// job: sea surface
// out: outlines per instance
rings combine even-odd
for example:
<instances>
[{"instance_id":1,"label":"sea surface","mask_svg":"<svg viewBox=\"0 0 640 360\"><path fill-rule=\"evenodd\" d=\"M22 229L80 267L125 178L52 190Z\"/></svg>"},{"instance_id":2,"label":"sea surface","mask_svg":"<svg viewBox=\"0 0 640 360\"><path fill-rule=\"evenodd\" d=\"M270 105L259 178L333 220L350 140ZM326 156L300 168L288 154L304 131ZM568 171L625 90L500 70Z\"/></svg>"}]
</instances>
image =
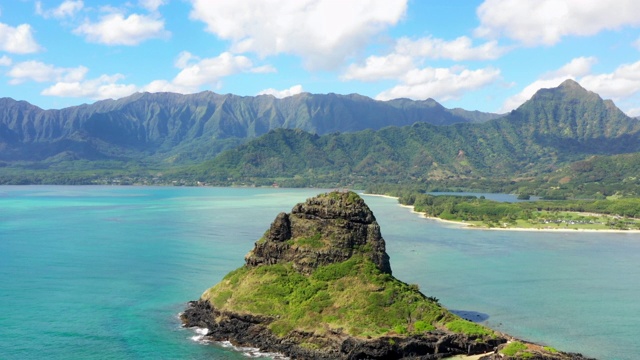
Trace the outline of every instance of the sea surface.
<instances>
[{"instance_id":1,"label":"sea surface","mask_svg":"<svg viewBox=\"0 0 640 360\"><path fill-rule=\"evenodd\" d=\"M228 272L243 265L243 258L279 212L288 211L296 204L325 190L308 189L137 187L58 186L0 186L0 359L244 359L257 353L235 350L224 344L202 343L195 331L181 328L178 315L188 301L197 299L204 290L218 282ZM388 197L363 196L381 225L394 275L407 283L417 283L425 294L437 297L447 308L471 315L496 329L525 339L603 359L636 360L640 353L640 234L568 232L564 233L473 230L422 218ZM514 200L503 195L494 195L503 200Z\"/></svg>"}]
</instances>

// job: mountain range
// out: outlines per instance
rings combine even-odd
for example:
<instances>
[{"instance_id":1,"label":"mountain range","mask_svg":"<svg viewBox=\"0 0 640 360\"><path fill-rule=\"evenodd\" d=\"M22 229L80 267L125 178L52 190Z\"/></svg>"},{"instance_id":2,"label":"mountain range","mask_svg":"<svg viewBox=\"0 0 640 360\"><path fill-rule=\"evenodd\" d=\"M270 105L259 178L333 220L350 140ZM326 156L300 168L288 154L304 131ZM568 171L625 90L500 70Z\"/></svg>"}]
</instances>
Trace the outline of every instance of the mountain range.
<instances>
[{"instance_id":1,"label":"mountain range","mask_svg":"<svg viewBox=\"0 0 640 360\"><path fill-rule=\"evenodd\" d=\"M484 122L500 115L460 109L446 109L434 100L415 101L403 99L382 102L358 95L319 95L304 93L282 99L267 95L248 97L203 92L190 95L170 93L139 93L117 100L108 100L57 110L44 110L28 103L7 98L0 99L0 160L7 162L18 161L50 162L85 159L91 160L151 158L158 161L178 163L203 161L222 151L278 128L299 129L321 135L336 132L350 132L368 129L376 130L388 126L403 126L422 121L438 125Z\"/></svg>"},{"instance_id":2,"label":"mountain range","mask_svg":"<svg viewBox=\"0 0 640 360\"><path fill-rule=\"evenodd\" d=\"M609 100L603 100L595 93L588 91L572 80L567 80L556 88L541 90L517 109L501 117L480 123L462 123L440 126L424 122L402 127L388 127L375 131L371 130L320 136L298 130L278 129L250 142L223 153L214 159L192 169L191 173L204 181L222 181L230 179L237 182L254 182L262 178L299 178L344 182L365 178L370 182L420 182L453 179L477 180L484 178L505 178L528 177L550 172L563 165L595 155L613 155L640 151L640 121L627 116ZM317 185L307 181L306 186Z\"/></svg>"},{"instance_id":3,"label":"mountain range","mask_svg":"<svg viewBox=\"0 0 640 360\"><path fill-rule=\"evenodd\" d=\"M416 101L401 99L382 102L358 95L316 95L305 93L283 99L266 96L244 97L206 92L190 95L162 93L133 95L119 100L110 100L58 110L43 110L27 103L6 98L0 100L0 183L153 183L239 185L323 186L328 187L376 184L431 184L430 189L459 188L534 193L531 188L547 187L547 193L563 188L585 189L585 196L610 194L611 188L629 194L640 193L635 172L640 154L640 120L626 115L611 101L583 88L573 80L567 80L555 88L542 89L517 109L502 115L445 108L434 100ZM565 190L567 196L578 195Z\"/></svg>"}]
</instances>

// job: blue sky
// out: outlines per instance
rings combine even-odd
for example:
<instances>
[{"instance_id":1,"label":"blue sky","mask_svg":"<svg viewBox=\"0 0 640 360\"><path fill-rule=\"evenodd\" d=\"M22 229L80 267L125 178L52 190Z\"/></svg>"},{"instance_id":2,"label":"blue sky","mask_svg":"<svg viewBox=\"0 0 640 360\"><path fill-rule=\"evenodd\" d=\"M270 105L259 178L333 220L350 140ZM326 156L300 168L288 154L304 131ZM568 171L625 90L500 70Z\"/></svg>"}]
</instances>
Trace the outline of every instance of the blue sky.
<instances>
[{"instance_id":1,"label":"blue sky","mask_svg":"<svg viewBox=\"0 0 640 360\"><path fill-rule=\"evenodd\" d=\"M518 107L540 88L555 87L568 77L607 99L612 99L627 115L640 116L640 1L632 0L367 0L330 1L320 0L137 0L123 1L41 0L13 0L0 2L0 96L27 101L46 109L72 106L109 98L119 98L141 91L191 93L207 90L249 96L268 93L281 98L302 92L350 94L356 93L382 100L404 97L418 100L432 98L446 106L492 112L506 112Z\"/></svg>"}]
</instances>

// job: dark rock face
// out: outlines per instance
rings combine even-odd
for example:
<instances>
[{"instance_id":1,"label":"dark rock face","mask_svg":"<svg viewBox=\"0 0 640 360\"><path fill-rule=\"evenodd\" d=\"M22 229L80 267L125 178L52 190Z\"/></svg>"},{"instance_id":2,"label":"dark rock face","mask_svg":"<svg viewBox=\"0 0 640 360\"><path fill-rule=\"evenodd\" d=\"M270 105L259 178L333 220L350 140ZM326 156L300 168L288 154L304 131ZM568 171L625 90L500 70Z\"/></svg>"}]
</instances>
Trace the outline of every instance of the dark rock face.
<instances>
[{"instance_id":1,"label":"dark rock face","mask_svg":"<svg viewBox=\"0 0 640 360\"><path fill-rule=\"evenodd\" d=\"M340 262L347 260L357 251L364 252L377 266L382 272L392 274L385 243L374 215L362 199L353 193L334 192L309 199L304 203L297 204L292 210L290 214L282 213L278 215L263 238L256 243L255 247L245 258L246 265L252 267L263 265L269 265L282 262L291 262L296 270L304 274L309 274L319 266ZM322 241L321 246L311 247L296 245L295 239L307 239L315 237L317 241Z\"/></svg>"}]
</instances>

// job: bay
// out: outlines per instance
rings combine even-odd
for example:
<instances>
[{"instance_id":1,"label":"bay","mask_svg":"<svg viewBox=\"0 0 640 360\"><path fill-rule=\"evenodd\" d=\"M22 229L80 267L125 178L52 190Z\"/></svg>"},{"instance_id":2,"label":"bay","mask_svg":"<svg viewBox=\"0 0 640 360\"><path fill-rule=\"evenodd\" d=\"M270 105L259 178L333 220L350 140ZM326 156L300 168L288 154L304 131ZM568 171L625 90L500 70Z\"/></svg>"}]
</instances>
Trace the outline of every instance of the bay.
<instances>
[{"instance_id":1,"label":"bay","mask_svg":"<svg viewBox=\"0 0 640 360\"><path fill-rule=\"evenodd\" d=\"M290 211L293 205L326 190L315 189L26 186L2 186L0 194L0 359L50 358L117 359L243 359L245 355L219 345L194 342L194 331L181 328L177 315L189 300L197 299L204 290L216 283L228 272L244 264L242 259L280 211ZM449 309L480 314L487 325L521 338L604 359L634 359L639 352L640 316L640 238L637 234L569 232L564 233L470 230L420 217L390 198L363 196L380 223L395 276L404 281L418 284L424 293L437 297Z\"/></svg>"}]
</instances>

